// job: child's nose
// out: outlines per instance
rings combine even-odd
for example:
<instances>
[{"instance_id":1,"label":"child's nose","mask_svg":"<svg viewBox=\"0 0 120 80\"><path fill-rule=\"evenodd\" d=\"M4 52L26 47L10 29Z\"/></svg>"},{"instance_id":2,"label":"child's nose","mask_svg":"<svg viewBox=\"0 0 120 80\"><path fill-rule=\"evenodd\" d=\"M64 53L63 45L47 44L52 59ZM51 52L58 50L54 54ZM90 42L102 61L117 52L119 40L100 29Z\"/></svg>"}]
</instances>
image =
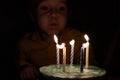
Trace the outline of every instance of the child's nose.
<instances>
[{"instance_id":1,"label":"child's nose","mask_svg":"<svg viewBox=\"0 0 120 80\"><path fill-rule=\"evenodd\" d=\"M57 9L52 9L51 8L50 13L52 16L56 16L58 12Z\"/></svg>"},{"instance_id":2,"label":"child's nose","mask_svg":"<svg viewBox=\"0 0 120 80\"><path fill-rule=\"evenodd\" d=\"M49 13L52 18L56 18L58 14L58 11L56 10L51 10L50 13Z\"/></svg>"}]
</instances>

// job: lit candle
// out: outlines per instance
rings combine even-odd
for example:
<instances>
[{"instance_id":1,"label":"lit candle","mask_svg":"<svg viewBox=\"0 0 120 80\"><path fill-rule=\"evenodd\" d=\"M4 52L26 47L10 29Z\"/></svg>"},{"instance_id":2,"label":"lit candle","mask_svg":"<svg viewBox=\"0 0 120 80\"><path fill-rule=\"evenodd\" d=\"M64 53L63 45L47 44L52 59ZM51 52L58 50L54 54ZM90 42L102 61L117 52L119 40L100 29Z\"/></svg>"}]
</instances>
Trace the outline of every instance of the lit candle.
<instances>
[{"instance_id":1,"label":"lit candle","mask_svg":"<svg viewBox=\"0 0 120 80\"><path fill-rule=\"evenodd\" d=\"M86 57L85 68L88 68L89 66L89 38L85 33L85 36L84 36L87 42L86 43L87 47L86 45Z\"/></svg>"},{"instance_id":2,"label":"lit candle","mask_svg":"<svg viewBox=\"0 0 120 80\"><path fill-rule=\"evenodd\" d=\"M58 45L59 49L63 49L63 72L65 72L66 68L65 69L66 65L66 50L65 43L60 44L62 45Z\"/></svg>"},{"instance_id":3,"label":"lit candle","mask_svg":"<svg viewBox=\"0 0 120 80\"><path fill-rule=\"evenodd\" d=\"M64 45L63 50L63 72L67 71L66 70L66 47Z\"/></svg>"},{"instance_id":4,"label":"lit candle","mask_svg":"<svg viewBox=\"0 0 120 80\"><path fill-rule=\"evenodd\" d=\"M58 49L63 49L63 72L67 71L66 70L66 50L65 43L60 44L62 45L56 45L60 48Z\"/></svg>"},{"instance_id":5,"label":"lit candle","mask_svg":"<svg viewBox=\"0 0 120 80\"><path fill-rule=\"evenodd\" d=\"M60 68L60 58L59 60L60 56L59 49L58 39L56 35L54 35L54 40L56 44L56 52L57 64L57 68Z\"/></svg>"},{"instance_id":6,"label":"lit candle","mask_svg":"<svg viewBox=\"0 0 120 80\"><path fill-rule=\"evenodd\" d=\"M74 46L75 40L72 40L69 42L71 46L71 50L70 63L70 67L74 66L73 65L74 53Z\"/></svg>"},{"instance_id":7,"label":"lit candle","mask_svg":"<svg viewBox=\"0 0 120 80\"><path fill-rule=\"evenodd\" d=\"M87 46L87 44L85 43L83 43L81 48L81 52L80 55L81 53L80 58L81 56L80 61L80 71L83 72L83 68L84 60L84 50Z\"/></svg>"},{"instance_id":8,"label":"lit candle","mask_svg":"<svg viewBox=\"0 0 120 80\"><path fill-rule=\"evenodd\" d=\"M83 61L84 57L84 47L82 45L80 55L80 72L83 72L83 63L84 59Z\"/></svg>"}]
</instances>

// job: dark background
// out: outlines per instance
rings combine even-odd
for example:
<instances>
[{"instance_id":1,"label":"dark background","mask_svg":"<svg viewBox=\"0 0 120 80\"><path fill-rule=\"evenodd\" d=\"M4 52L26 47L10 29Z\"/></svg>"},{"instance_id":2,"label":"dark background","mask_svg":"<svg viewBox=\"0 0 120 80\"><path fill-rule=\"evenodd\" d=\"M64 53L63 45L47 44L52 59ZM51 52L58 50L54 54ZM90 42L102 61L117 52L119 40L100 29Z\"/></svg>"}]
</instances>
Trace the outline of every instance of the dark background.
<instances>
[{"instance_id":1,"label":"dark background","mask_svg":"<svg viewBox=\"0 0 120 80\"><path fill-rule=\"evenodd\" d=\"M91 38L90 39L92 45L95 53L95 56L99 63L99 66L106 69L108 73L109 76L120 76L120 74L117 74L118 71L120 66L118 65L120 64L119 61L120 53L119 49L120 49L119 43L120 39L120 10L119 6L120 2L119 0L87 0L71 0L72 6L72 13L69 24L73 26L83 32L88 34ZM1 67L2 67L0 72L6 76L1 76L5 79L3 80L7 80L11 78L15 80L16 70L15 61L16 57L16 48L17 42L22 35L29 31L31 31L31 27L29 25L28 19L29 19L27 15L26 16L26 11L27 1L19 0L4 0L0 2L0 44L1 48L0 53L0 63Z\"/></svg>"}]
</instances>

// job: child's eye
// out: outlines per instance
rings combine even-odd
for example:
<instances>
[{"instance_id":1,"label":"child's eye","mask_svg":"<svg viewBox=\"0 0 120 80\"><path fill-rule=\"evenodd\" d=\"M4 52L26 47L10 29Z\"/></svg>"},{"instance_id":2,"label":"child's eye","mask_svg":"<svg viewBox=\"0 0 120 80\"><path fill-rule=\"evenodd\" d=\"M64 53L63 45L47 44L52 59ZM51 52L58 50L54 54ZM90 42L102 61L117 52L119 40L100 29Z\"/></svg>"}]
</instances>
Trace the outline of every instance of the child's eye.
<instances>
[{"instance_id":1,"label":"child's eye","mask_svg":"<svg viewBox=\"0 0 120 80\"><path fill-rule=\"evenodd\" d=\"M40 6L40 10L44 11L48 11L50 9L46 6L42 6L41 8Z\"/></svg>"},{"instance_id":2,"label":"child's eye","mask_svg":"<svg viewBox=\"0 0 120 80\"><path fill-rule=\"evenodd\" d=\"M66 10L66 8L64 7L59 7L59 11L61 11L61 12Z\"/></svg>"}]
</instances>

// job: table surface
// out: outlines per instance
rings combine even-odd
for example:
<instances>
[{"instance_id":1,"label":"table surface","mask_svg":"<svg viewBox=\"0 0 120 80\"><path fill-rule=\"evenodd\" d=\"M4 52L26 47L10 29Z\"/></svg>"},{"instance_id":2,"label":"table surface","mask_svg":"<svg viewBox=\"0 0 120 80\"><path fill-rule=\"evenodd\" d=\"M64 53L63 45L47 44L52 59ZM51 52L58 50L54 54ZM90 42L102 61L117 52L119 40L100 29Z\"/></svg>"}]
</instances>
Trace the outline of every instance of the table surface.
<instances>
[{"instance_id":1,"label":"table surface","mask_svg":"<svg viewBox=\"0 0 120 80\"><path fill-rule=\"evenodd\" d=\"M77 78L91 78L100 77L106 74L106 71L103 69L102 68L90 65L88 69L86 69L84 68L82 73L80 70L80 65L73 65L71 68L69 64L66 65L66 70L67 71L63 72L63 67L61 63L60 68L57 68L56 65L51 65L40 67L39 70L41 73L47 76L55 77L60 78L70 78L70 79L74 78L72 79Z\"/></svg>"}]
</instances>

